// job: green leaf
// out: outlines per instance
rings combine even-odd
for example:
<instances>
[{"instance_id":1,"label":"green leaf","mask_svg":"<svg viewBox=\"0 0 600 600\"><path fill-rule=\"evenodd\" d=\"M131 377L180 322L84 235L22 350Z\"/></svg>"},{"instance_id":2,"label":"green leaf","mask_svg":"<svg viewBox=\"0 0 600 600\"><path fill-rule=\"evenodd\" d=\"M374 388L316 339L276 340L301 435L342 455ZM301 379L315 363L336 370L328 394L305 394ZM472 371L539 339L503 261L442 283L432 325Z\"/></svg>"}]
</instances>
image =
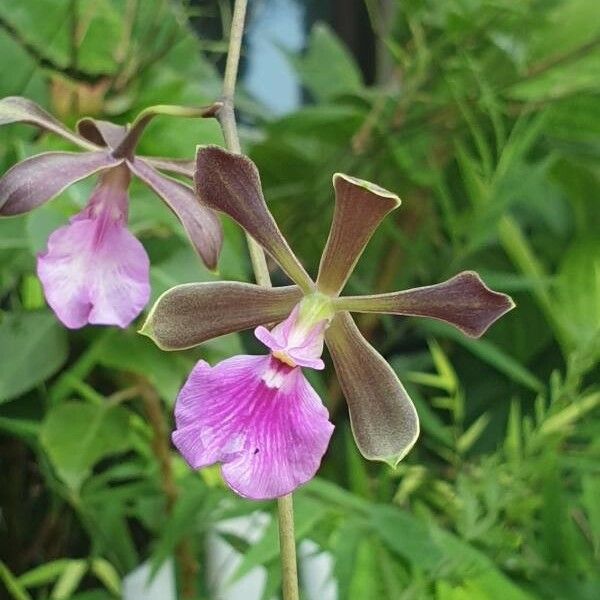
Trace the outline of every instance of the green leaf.
<instances>
[{"instance_id":1,"label":"green leaf","mask_svg":"<svg viewBox=\"0 0 600 600\"><path fill-rule=\"evenodd\" d=\"M77 490L90 474L93 466L103 457L122 452L130 446L129 423L129 412L120 406L96 405L73 401L69 401L51 408L43 424L40 437L42 444L58 474L72 490Z\"/></svg>"},{"instance_id":2,"label":"green leaf","mask_svg":"<svg viewBox=\"0 0 600 600\"><path fill-rule=\"evenodd\" d=\"M456 445L457 451L460 453L466 453L476 442L481 436L490 423L491 419L490 414L484 413L477 419L471 425L458 439Z\"/></svg>"},{"instance_id":3,"label":"green leaf","mask_svg":"<svg viewBox=\"0 0 600 600\"><path fill-rule=\"evenodd\" d=\"M538 76L515 85L508 91L511 97L520 100L529 102L547 99L556 99L587 92L600 92L600 83L597 76L600 65L600 50L596 49L595 51L587 53L577 61L570 61L542 73Z\"/></svg>"},{"instance_id":4,"label":"green leaf","mask_svg":"<svg viewBox=\"0 0 600 600\"><path fill-rule=\"evenodd\" d=\"M54 581L58 578L71 562L69 559L60 559L43 564L28 571L19 577L18 580L21 585L25 587L37 587Z\"/></svg>"},{"instance_id":5,"label":"green leaf","mask_svg":"<svg viewBox=\"0 0 600 600\"><path fill-rule=\"evenodd\" d=\"M102 558L97 558L92 560L91 566L91 570L94 574L114 596L120 597L121 593L121 580L119 574L111 563Z\"/></svg>"},{"instance_id":6,"label":"green leaf","mask_svg":"<svg viewBox=\"0 0 600 600\"><path fill-rule=\"evenodd\" d=\"M4 351L0 365L0 403L13 399L43 382L56 372L66 362L68 351L66 332L49 312L9 313L4 315L0 324L0 347Z\"/></svg>"},{"instance_id":7,"label":"green leaf","mask_svg":"<svg viewBox=\"0 0 600 600\"><path fill-rule=\"evenodd\" d=\"M577 345L583 345L600 331L600 239L596 237L577 240L567 251L561 264L556 282L556 293L558 305L555 310L571 337Z\"/></svg>"},{"instance_id":8,"label":"green leaf","mask_svg":"<svg viewBox=\"0 0 600 600\"><path fill-rule=\"evenodd\" d=\"M582 485L583 491L582 502L589 524L589 534L592 540L596 557L600 557L600 504L597 502L600 497L600 479L593 475L587 475L583 478Z\"/></svg>"},{"instance_id":9,"label":"green leaf","mask_svg":"<svg viewBox=\"0 0 600 600\"><path fill-rule=\"evenodd\" d=\"M349 52L335 34L327 25L321 23L314 26L310 35L307 54L301 60L293 60L303 82L315 97L319 101L329 100L344 93L358 93L362 87L362 82L360 72Z\"/></svg>"},{"instance_id":10,"label":"green leaf","mask_svg":"<svg viewBox=\"0 0 600 600\"><path fill-rule=\"evenodd\" d=\"M169 402L173 401L189 371L189 364L179 356L162 352L148 339L130 330L118 331L114 330L99 343L97 359L99 363L108 368L120 371L128 371L145 377L158 392L163 399Z\"/></svg>"},{"instance_id":11,"label":"green leaf","mask_svg":"<svg viewBox=\"0 0 600 600\"><path fill-rule=\"evenodd\" d=\"M433 570L439 567L444 557L432 538L428 527L407 512L398 509L392 506L374 505L370 511L370 525L386 545L394 552L411 564L425 570Z\"/></svg>"},{"instance_id":12,"label":"green leaf","mask_svg":"<svg viewBox=\"0 0 600 600\"><path fill-rule=\"evenodd\" d=\"M55 585L50 596L51 600L69 600L78 587L88 568L87 562L83 560L71 560L63 571Z\"/></svg>"},{"instance_id":13,"label":"green leaf","mask_svg":"<svg viewBox=\"0 0 600 600\"><path fill-rule=\"evenodd\" d=\"M431 321L422 322L422 326L437 336L449 338L459 343L476 356L513 380L536 392L540 392L544 390L544 384L532 373L525 367L490 341L482 339L474 340L466 337L455 330L444 324Z\"/></svg>"},{"instance_id":14,"label":"green leaf","mask_svg":"<svg viewBox=\"0 0 600 600\"><path fill-rule=\"evenodd\" d=\"M31 597L24 588L22 584L15 577L2 561L0 561L0 579L4 584L6 590L14 600L31 600Z\"/></svg>"},{"instance_id":15,"label":"green leaf","mask_svg":"<svg viewBox=\"0 0 600 600\"><path fill-rule=\"evenodd\" d=\"M338 592L340 598L350 598L350 588L353 582L353 577L356 572L357 554L359 550L361 540L365 537L365 527L353 520L349 520L336 530L333 545L333 549L335 576L338 583Z\"/></svg>"},{"instance_id":16,"label":"green leaf","mask_svg":"<svg viewBox=\"0 0 600 600\"><path fill-rule=\"evenodd\" d=\"M353 568L348 589L348 600L362 600L368 598L382 598L381 591L382 586L381 575L379 571L379 562L377 554L377 544L369 537L363 537L358 543L354 558Z\"/></svg>"},{"instance_id":17,"label":"green leaf","mask_svg":"<svg viewBox=\"0 0 600 600\"><path fill-rule=\"evenodd\" d=\"M432 530L432 535L438 547L446 555L447 566L454 564L455 574L463 577L468 589L478 589L476 595L470 593L469 598L484 598L488 600L535 600L528 593L515 584L497 568L490 558L472 546L446 531L437 528Z\"/></svg>"}]
</instances>

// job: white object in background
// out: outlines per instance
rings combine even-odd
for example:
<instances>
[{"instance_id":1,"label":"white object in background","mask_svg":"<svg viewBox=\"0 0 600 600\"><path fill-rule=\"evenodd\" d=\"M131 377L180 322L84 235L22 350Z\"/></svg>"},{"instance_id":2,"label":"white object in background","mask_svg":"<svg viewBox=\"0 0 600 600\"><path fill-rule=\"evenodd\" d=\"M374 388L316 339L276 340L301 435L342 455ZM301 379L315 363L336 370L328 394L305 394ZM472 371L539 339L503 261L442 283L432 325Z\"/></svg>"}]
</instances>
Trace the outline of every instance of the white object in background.
<instances>
[{"instance_id":1,"label":"white object in background","mask_svg":"<svg viewBox=\"0 0 600 600\"><path fill-rule=\"evenodd\" d=\"M257 567L237 581L230 583L230 579L235 572L242 560L242 556L221 537L218 532L229 533L241 538L252 544L257 542L261 537L270 519L268 514L257 512L247 516L230 519L216 524L216 532L209 535L207 542L207 564L210 588L213 600L260 600L267 580L266 568Z\"/></svg>"},{"instance_id":2,"label":"white object in background","mask_svg":"<svg viewBox=\"0 0 600 600\"><path fill-rule=\"evenodd\" d=\"M311 540L303 540L298 548L299 575L306 600L338 600L338 594L337 585L333 575L334 563L333 557L330 553L322 551L318 545Z\"/></svg>"},{"instance_id":3,"label":"white object in background","mask_svg":"<svg viewBox=\"0 0 600 600\"><path fill-rule=\"evenodd\" d=\"M177 600L174 567L173 560L169 559L163 563L154 577L151 579L151 565L147 562L142 564L124 578L122 584L123 596L123 600Z\"/></svg>"},{"instance_id":4,"label":"white object in background","mask_svg":"<svg viewBox=\"0 0 600 600\"><path fill-rule=\"evenodd\" d=\"M212 592L211 600L261 600L267 578L266 568L257 567L236 582L230 584L230 579L242 561L242 556L220 536L218 532L229 533L237 536L252 544L260 540L270 520L270 515L257 512L251 515L227 520L217 524L215 532L210 535L207 541L207 565L209 576L209 586ZM333 558L329 553L323 552L315 542L306 539L299 546L299 571L305 600L338 600L337 585L333 577Z\"/></svg>"}]
</instances>

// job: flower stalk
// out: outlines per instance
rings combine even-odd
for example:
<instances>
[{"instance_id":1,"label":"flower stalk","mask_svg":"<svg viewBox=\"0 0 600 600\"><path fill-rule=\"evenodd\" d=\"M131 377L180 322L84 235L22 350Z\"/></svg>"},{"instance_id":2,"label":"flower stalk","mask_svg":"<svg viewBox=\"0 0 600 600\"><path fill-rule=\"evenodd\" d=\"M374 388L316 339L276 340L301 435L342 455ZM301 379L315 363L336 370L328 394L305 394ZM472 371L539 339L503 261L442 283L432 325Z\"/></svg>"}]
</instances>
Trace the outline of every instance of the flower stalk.
<instances>
[{"instance_id":1,"label":"flower stalk","mask_svg":"<svg viewBox=\"0 0 600 600\"><path fill-rule=\"evenodd\" d=\"M246 14L247 0L235 0L230 32L228 51L222 91L222 105L217 113L217 117L221 126L226 146L232 152L241 153L241 149L235 116L234 99ZM277 500L279 531L280 555L282 574L282 590L284 600L295 600L299 598L292 494L287 494ZM271 287L271 281L264 251L261 246L246 232L246 239L256 282L260 286Z\"/></svg>"}]
</instances>

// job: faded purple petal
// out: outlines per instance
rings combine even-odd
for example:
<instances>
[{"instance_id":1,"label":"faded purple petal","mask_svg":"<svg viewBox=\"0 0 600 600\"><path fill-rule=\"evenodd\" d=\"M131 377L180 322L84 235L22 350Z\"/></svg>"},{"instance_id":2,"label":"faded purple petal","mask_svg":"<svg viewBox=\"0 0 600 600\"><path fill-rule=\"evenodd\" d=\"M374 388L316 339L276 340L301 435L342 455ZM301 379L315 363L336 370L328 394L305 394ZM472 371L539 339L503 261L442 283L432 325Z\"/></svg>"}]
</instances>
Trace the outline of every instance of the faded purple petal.
<instances>
[{"instance_id":1,"label":"faded purple petal","mask_svg":"<svg viewBox=\"0 0 600 600\"><path fill-rule=\"evenodd\" d=\"M96 152L73 153L67 152L48 152L33 156L18 163L8 170L0 180L0 216L13 216L27 212L50 200L68 186L97 172L119 165L122 161L114 158L107 152Z\"/></svg>"},{"instance_id":2,"label":"faded purple petal","mask_svg":"<svg viewBox=\"0 0 600 600\"><path fill-rule=\"evenodd\" d=\"M0 99L0 125L15 123L26 123L37 126L41 128L56 134L88 150L95 150L94 144L91 144L71 131L46 111L34 102L24 97L12 96Z\"/></svg>"},{"instance_id":3,"label":"faded purple petal","mask_svg":"<svg viewBox=\"0 0 600 600\"><path fill-rule=\"evenodd\" d=\"M150 294L148 257L142 245L127 229L127 190L128 172L116 169L103 178L94 192L87 207L80 213L71 219L70 224L56 230L49 238L47 251L38 256L37 268L47 301L63 324L70 328L80 328L88 323L127 327L139 314L147 302Z\"/></svg>"},{"instance_id":4,"label":"faded purple petal","mask_svg":"<svg viewBox=\"0 0 600 600\"><path fill-rule=\"evenodd\" d=\"M300 311L300 304L298 304L287 318L270 330L261 325L255 329L255 336L272 351L273 355L278 359L293 367L298 366L322 370L325 366L321 358L324 342L324 332L328 321L323 320L307 328L298 323L298 319Z\"/></svg>"},{"instance_id":5,"label":"faded purple petal","mask_svg":"<svg viewBox=\"0 0 600 600\"><path fill-rule=\"evenodd\" d=\"M173 434L174 443L191 467L198 469L220 461L224 479L233 490L242 496L258 500L275 498L287 494L314 477L326 450L333 430L327 411L299 368L291 368L268 356L236 356L211 367L203 360L198 363L178 396L175 412L177 430Z\"/></svg>"},{"instance_id":6,"label":"faded purple petal","mask_svg":"<svg viewBox=\"0 0 600 600\"><path fill-rule=\"evenodd\" d=\"M176 215L182 224L191 242L207 267L212 270L216 268L223 240L223 233L219 217L211 210L199 202L191 188L175 180L168 178L140 159L133 159L127 163L132 171L162 199Z\"/></svg>"},{"instance_id":7,"label":"faded purple petal","mask_svg":"<svg viewBox=\"0 0 600 600\"><path fill-rule=\"evenodd\" d=\"M96 145L113 149L117 148L127 133L127 127L112 123L108 121L101 120L85 117L77 122L77 130L79 134Z\"/></svg>"},{"instance_id":8,"label":"faded purple petal","mask_svg":"<svg viewBox=\"0 0 600 600\"><path fill-rule=\"evenodd\" d=\"M139 156L140 159L157 169L185 176L192 179L193 177L195 166L195 160L179 159L160 157Z\"/></svg>"}]
</instances>

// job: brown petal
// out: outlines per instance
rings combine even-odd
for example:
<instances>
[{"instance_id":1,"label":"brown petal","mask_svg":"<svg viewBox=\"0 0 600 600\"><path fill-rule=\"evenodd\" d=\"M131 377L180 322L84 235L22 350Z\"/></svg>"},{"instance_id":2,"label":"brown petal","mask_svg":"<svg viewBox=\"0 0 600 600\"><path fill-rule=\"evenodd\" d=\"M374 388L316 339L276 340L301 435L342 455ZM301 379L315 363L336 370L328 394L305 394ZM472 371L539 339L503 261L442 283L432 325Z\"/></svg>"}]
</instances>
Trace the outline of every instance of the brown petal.
<instances>
[{"instance_id":1,"label":"brown petal","mask_svg":"<svg viewBox=\"0 0 600 600\"><path fill-rule=\"evenodd\" d=\"M394 467L407 454L417 440L419 433L419 421L414 405L393 370L385 360L363 337L348 312L340 312L334 318L325 337L338 377L340 385L348 404L352 428L358 448L366 459L385 461Z\"/></svg>"},{"instance_id":2,"label":"brown petal","mask_svg":"<svg viewBox=\"0 0 600 600\"><path fill-rule=\"evenodd\" d=\"M0 100L0 125L14 123L26 123L37 126L41 128L56 134L87 150L93 150L98 148L93 144L91 144L71 131L46 111L34 102L24 97L13 96L4 98Z\"/></svg>"},{"instance_id":3,"label":"brown petal","mask_svg":"<svg viewBox=\"0 0 600 600\"><path fill-rule=\"evenodd\" d=\"M336 299L336 309L355 312L381 313L429 317L444 321L455 326L470 337L479 337L498 319L515 306L511 298L505 294L493 291L486 286L477 273L470 271L465 271L442 283L398 292L370 296L342 297Z\"/></svg>"},{"instance_id":4,"label":"brown petal","mask_svg":"<svg viewBox=\"0 0 600 600\"><path fill-rule=\"evenodd\" d=\"M335 210L328 240L321 259L317 281L318 290L330 295L338 295L346 283L369 240L384 217L400 205L400 199L394 194L369 182L338 173L333 178L335 193Z\"/></svg>"},{"instance_id":5,"label":"brown petal","mask_svg":"<svg viewBox=\"0 0 600 600\"><path fill-rule=\"evenodd\" d=\"M257 168L251 160L244 156L228 152L217 146L199 147L196 158L196 170L194 178L197 193L201 201L210 207L225 213L236 221L274 258L293 281L307 291L311 290L314 286L309 276L291 250L268 209L263 196L261 184Z\"/></svg>"},{"instance_id":6,"label":"brown petal","mask_svg":"<svg viewBox=\"0 0 600 600\"><path fill-rule=\"evenodd\" d=\"M223 240L223 233L219 217L212 211L201 204L196 197L192 189L186 185L163 175L139 158L135 158L127 163L131 171L152 189L155 193L161 197L178 218L182 224L192 244L208 268L212 270L216 268Z\"/></svg>"},{"instance_id":7,"label":"brown petal","mask_svg":"<svg viewBox=\"0 0 600 600\"><path fill-rule=\"evenodd\" d=\"M79 134L96 145L109 148L114 149L121 143L127 133L127 128L121 125L115 124L108 121L101 120L85 117L77 122L76 128Z\"/></svg>"},{"instance_id":8,"label":"brown petal","mask_svg":"<svg viewBox=\"0 0 600 600\"><path fill-rule=\"evenodd\" d=\"M107 151L78 153L64 152L48 152L33 156L18 163L8 170L0 180L0 216L11 216L21 214L31 210L51 199L71 184L102 170L119 165L124 161L113 158Z\"/></svg>"},{"instance_id":9,"label":"brown petal","mask_svg":"<svg viewBox=\"0 0 600 600\"><path fill-rule=\"evenodd\" d=\"M211 282L179 285L167 291L157 300L140 332L149 337L163 350L179 350L192 347L218 336L281 320L287 316L303 295L297 286L268 288L252 284L233 282Z\"/></svg>"}]
</instances>

